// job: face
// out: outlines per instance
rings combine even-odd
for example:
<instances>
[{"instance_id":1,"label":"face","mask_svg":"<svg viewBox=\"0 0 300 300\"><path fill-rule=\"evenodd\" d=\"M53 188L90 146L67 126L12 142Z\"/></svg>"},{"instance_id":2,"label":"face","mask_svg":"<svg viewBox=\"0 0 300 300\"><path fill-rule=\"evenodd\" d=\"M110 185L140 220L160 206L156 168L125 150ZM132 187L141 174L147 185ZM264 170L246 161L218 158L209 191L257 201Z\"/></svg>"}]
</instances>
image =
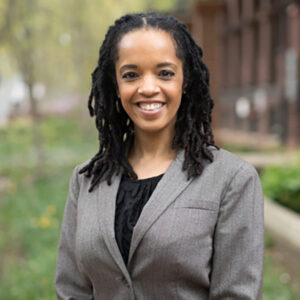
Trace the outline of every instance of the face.
<instances>
[{"instance_id":1,"label":"face","mask_svg":"<svg viewBox=\"0 0 300 300\"><path fill-rule=\"evenodd\" d=\"M140 29L125 34L119 43L118 52L118 58L115 65L117 82L122 105L127 114L133 122L135 127L135 131L154 132L166 130L173 134L175 126L177 112L181 102L183 79L183 69L182 62L176 55L174 43L170 35L165 31L153 29Z\"/></svg>"}]
</instances>

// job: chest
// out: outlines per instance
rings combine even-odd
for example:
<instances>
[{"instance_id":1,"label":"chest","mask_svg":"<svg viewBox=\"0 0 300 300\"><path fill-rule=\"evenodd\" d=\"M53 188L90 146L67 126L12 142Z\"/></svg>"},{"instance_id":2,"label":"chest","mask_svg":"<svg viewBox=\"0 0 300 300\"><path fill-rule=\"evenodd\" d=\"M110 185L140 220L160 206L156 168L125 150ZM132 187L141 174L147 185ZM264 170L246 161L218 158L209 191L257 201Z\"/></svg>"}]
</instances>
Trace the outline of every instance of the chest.
<instances>
[{"instance_id":1,"label":"chest","mask_svg":"<svg viewBox=\"0 0 300 300\"><path fill-rule=\"evenodd\" d=\"M213 248L213 236L218 214L219 203L223 189L217 188L208 196L205 190L207 185L201 183L195 184L191 183L175 197L174 191L161 185L154 193L144 207L140 216L133 230L129 254L129 260L127 266L123 265L133 277L141 277L146 278L152 274L157 274L155 278L149 279L153 284L156 280L158 284L166 280L177 281L179 274L189 274L188 276L200 277L204 285L209 283L210 264ZM116 240L114 226L116 203L116 193L108 193L109 189L105 192L105 199L99 197L99 193L86 201L83 193L78 202L78 207L76 241L76 251L78 259L88 274L94 274L96 278L100 276L113 277L122 269L123 261Z\"/></svg>"}]
</instances>

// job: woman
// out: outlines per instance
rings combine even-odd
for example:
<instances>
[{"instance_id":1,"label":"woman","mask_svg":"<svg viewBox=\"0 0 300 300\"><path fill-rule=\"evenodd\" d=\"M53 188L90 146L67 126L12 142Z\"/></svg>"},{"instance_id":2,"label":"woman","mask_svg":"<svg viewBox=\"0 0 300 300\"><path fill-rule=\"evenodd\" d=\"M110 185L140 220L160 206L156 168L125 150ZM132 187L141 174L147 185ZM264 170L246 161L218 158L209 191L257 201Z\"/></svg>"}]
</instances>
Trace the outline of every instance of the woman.
<instances>
[{"instance_id":1,"label":"woman","mask_svg":"<svg viewBox=\"0 0 300 300\"><path fill-rule=\"evenodd\" d=\"M98 65L92 75L92 87L88 105L91 116L95 115L100 144L98 153L89 161L75 168L70 184L70 188L64 216L58 253L56 289L58 299L261 299L262 293L263 259L263 200L259 178L254 168L236 156L215 146L210 123L213 104L209 91L209 73L202 60L202 53L183 24L174 18L153 13L124 15L110 27L101 47Z\"/></svg>"}]
</instances>

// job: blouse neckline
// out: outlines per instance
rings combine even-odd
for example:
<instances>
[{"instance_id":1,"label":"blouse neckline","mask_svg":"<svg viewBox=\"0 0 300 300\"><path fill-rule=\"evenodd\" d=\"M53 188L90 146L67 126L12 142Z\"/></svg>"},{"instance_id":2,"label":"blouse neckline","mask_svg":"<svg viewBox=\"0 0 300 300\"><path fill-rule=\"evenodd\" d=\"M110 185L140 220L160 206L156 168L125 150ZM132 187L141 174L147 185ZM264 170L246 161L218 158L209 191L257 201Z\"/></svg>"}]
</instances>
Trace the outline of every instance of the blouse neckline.
<instances>
[{"instance_id":1,"label":"blouse neckline","mask_svg":"<svg viewBox=\"0 0 300 300\"><path fill-rule=\"evenodd\" d=\"M124 176L123 177L123 181L134 183L146 183L150 181L154 181L159 179L165 174L163 173L161 174L156 176L140 179L134 179Z\"/></svg>"}]
</instances>

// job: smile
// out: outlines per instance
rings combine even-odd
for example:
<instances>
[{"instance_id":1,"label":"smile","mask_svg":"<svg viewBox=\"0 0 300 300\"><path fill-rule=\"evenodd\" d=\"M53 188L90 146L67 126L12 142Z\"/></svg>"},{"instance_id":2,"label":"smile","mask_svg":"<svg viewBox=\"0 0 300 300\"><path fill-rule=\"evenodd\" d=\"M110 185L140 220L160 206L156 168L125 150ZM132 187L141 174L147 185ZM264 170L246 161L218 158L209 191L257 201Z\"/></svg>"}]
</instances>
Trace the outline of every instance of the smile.
<instances>
[{"instance_id":1,"label":"smile","mask_svg":"<svg viewBox=\"0 0 300 300\"><path fill-rule=\"evenodd\" d=\"M160 109L164 104L162 103L138 103L138 106L143 110L148 111L152 111Z\"/></svg>"}]
</instances>

